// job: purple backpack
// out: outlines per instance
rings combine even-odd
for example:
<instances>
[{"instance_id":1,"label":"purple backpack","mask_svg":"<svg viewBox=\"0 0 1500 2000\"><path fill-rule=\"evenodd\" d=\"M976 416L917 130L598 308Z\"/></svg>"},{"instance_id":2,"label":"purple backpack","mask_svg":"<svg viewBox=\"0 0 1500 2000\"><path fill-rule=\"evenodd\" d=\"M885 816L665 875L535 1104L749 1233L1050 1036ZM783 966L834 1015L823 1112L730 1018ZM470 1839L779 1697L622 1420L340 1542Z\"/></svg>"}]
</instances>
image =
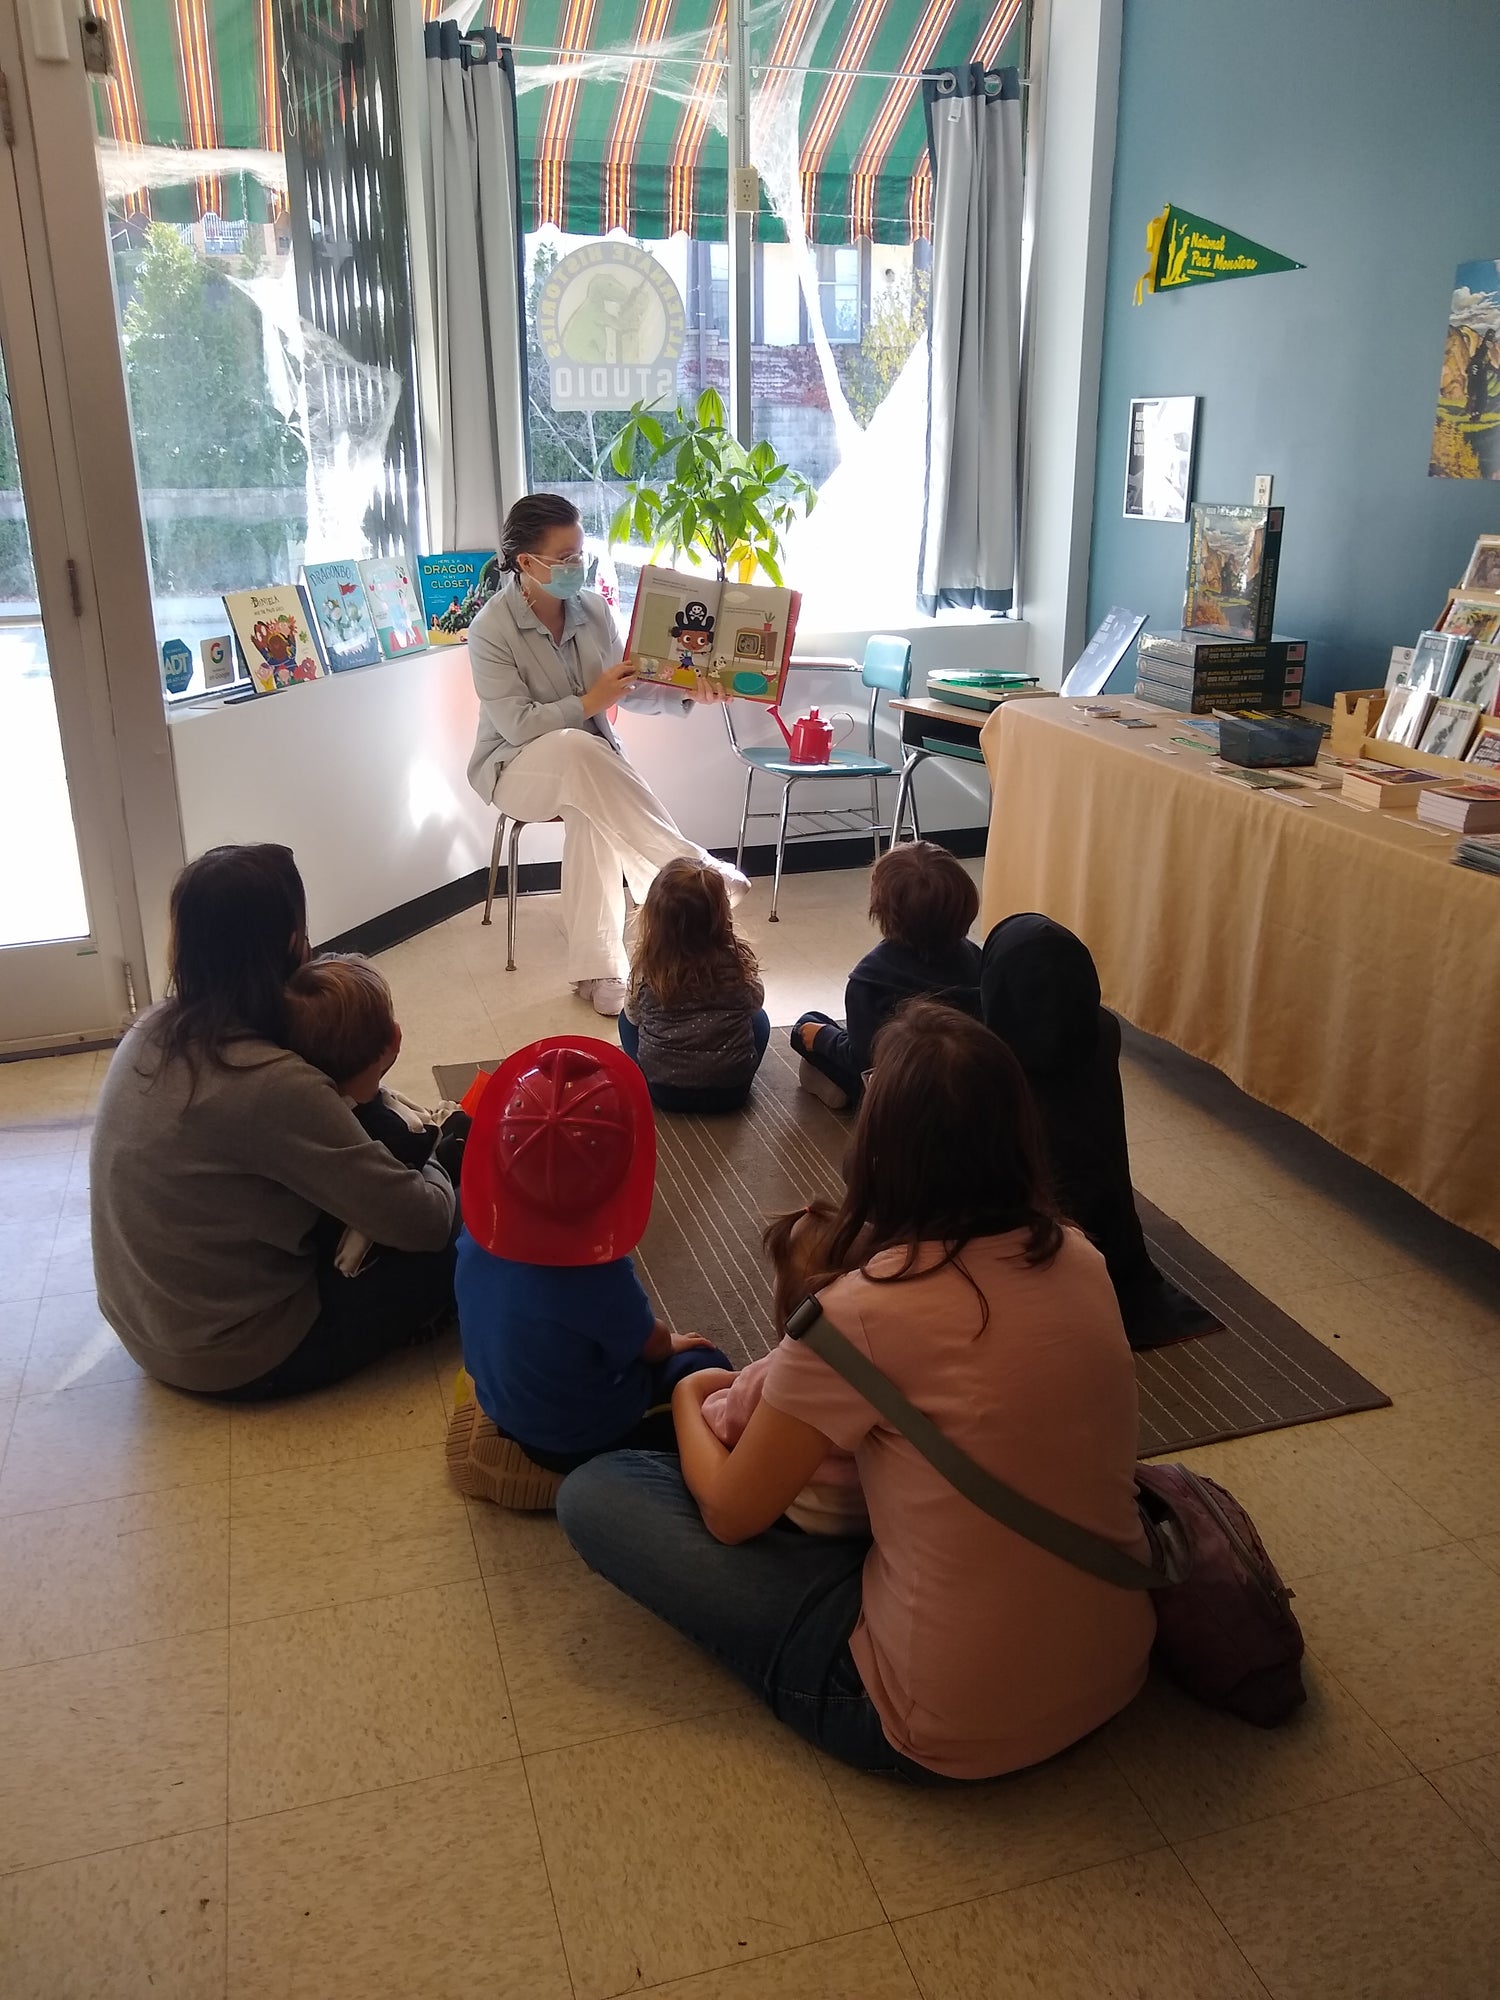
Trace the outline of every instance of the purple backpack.
<instances>
[{"instance_id":1,"label":"purple backpack","mask_svg":"<svg viewBox=\"0 0 1500 2000\"><path fill-rule=\"evenodd\" d=\"M789 1316L786 1327L855 1387L966 1499L1022 1537L1096 1578L1124 1588L1150 1591L1158 1619L1154 1658L1191 1696L1265 1728L1283 1722L1306 1698L1299 1668L1305 1645L1287 1590L1245 1509L1223 1488L1181 1465L1137 1465L1138 1504L1153 1558L1147 1564L1008 1487L961 1450L823 1315L816 1298L809 1298Z\"/></svg>"}]
</instances>

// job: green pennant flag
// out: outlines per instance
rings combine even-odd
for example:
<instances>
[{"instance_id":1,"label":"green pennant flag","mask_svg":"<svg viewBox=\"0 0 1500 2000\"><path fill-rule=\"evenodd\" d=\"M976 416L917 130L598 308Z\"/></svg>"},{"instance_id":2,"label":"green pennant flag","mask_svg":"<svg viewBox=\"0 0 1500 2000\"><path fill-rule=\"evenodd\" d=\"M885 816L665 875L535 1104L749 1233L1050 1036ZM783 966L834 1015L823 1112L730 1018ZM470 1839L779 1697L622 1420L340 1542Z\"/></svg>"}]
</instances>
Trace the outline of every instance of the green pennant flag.
<instances>
[{"instance_id":1,"label":"green pennant flag","mask_svg":"<svg viewBox=\"0 0 1500 2000\"><path fill-rule=\"evenodd\" d=\"M1179 289L1229 279L1300 269L1304 266L1218 224L1169 204L1147 227L1147 251L1152 263L1136 285L1135 302L1141 304L1146 289L1152 292Z\"/></svg>"}]
</instances>

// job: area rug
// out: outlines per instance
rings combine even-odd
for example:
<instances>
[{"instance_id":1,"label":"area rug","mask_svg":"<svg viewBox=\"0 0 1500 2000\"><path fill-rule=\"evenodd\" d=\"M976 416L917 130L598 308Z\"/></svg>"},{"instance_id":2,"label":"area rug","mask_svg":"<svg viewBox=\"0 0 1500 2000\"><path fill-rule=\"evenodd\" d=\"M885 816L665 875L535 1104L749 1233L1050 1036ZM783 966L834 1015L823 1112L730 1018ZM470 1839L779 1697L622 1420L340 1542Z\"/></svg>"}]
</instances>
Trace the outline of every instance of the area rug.
<instances>
[{"instance_id":1,"label":"area rug","mask_svg":"<svg viewBox=\"0 0 1500 2000\"><path fill-rule=\"evenodd\" d=\"M700 1331L742 1363L773 1345L771 1282L759 1241L766 1219L820 1194L837 1200L851 1121L796 1087L796 1067L783 1033L774 1036L745 1111L714 1117L658 1113L658 1188L636 1265L662 1316L679 1329ZM1143 1197L1136 1196L1143 1227L1158 1268L1211 1312L1218 1329L1136 1356L1143 1457L1389 1404L1388 1398ZM458 1100L484 1064L441 1065L434 1073L442 1097Z\"/></svg>"}]
</instances>

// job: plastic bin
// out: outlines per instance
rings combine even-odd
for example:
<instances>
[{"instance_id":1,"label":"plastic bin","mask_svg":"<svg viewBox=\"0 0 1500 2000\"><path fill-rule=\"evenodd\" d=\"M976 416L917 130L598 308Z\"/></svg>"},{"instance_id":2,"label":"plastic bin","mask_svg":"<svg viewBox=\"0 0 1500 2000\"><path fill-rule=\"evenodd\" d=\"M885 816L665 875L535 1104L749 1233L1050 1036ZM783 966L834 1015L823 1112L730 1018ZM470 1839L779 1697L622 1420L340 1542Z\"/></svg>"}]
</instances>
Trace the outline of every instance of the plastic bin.
<instances>
[{"instance_id":1,"label":"plastic bin","mask_svg":"<svg viewBox=\"0 0 1500 2000\"><path fill-rule=\"evenodd\" d=\"M1226 711L1219 711L1219 754L1222 760L1244 768L1283 766L1311 766L1317 761L1324 735L1322 724L1293 716L1252 716Z\"/></svg>"}]
</instances>

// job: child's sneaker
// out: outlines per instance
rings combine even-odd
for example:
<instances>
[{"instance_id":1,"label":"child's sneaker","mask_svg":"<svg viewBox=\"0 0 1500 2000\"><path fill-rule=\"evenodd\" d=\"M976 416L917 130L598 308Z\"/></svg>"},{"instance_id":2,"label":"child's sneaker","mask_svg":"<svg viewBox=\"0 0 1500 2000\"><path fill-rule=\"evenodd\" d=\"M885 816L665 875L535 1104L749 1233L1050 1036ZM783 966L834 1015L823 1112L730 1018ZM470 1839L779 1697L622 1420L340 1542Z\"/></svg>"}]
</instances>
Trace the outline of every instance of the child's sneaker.
<instances>
[{"instance_id":1,"label":"child's sneaker","mask_svg":"<svg viewBox=\"0 0 1500 2000\"><path fill-rule=\"evenodd\" d=\"M563 1476L534 1463L514 1441L503 1436L479 1407L467 1371L460 1370L455 1386L455 1407L449 1417L445 1448L449 1475L460 1492L518 1511L551 1511Z\"/></svg>"},{"instance_id":2,"label":"child's sneaker","mask_svg":"<svg viewBox=\"0 0 1500 2000\"><path fill-rule=\"evenodd\" d=\"M806 1057L799 1058L798 1085L833 1109L840 1110L848 1108L849 1100L847 1095L838 1084L815 1067Z\"/></svg>"},{"instance_id":3,"label":"child's sneaker","mask_svg":"<svg viewBox=\"0 0 1500 2000\"><path fill-rule=\"evenodd\" d=\"M597 978L592 980L575 982L573 990L578 997L588 1001L599 1015L606 1018L615 1018L621 1013L626 995L625 985L621 980L613 978Z\"/></svg>"}]
</instances>

